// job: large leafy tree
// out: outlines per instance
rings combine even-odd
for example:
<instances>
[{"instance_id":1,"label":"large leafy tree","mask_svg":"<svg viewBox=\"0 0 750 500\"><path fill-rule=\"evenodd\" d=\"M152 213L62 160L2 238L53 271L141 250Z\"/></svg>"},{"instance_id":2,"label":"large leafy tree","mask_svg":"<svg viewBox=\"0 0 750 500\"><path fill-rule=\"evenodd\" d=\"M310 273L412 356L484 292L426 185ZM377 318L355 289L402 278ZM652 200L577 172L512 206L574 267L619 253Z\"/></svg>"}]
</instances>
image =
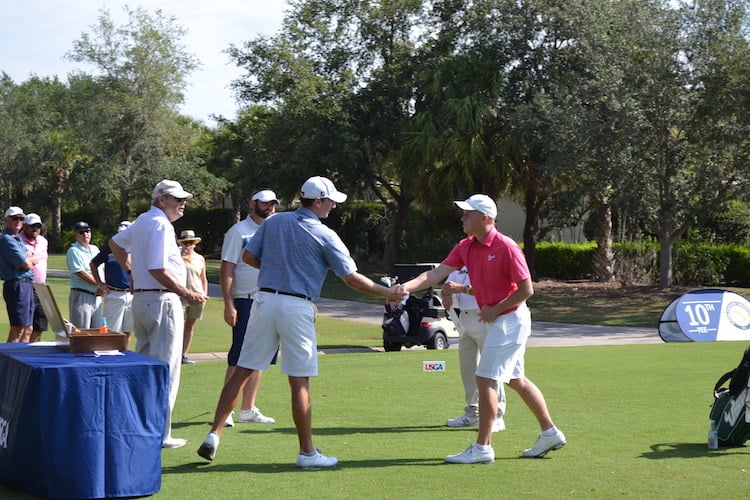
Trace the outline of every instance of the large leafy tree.
<instances>
[{"instance_id":1,"label":"large leafy tree","mask_svg":"<svg viewBox=\"0 0 750 500\"><path fill-rule=\"evenodd\" d=\"M279 164L295 182L295 191L304 177L313 174L328 174L356 197L376 197L389 208L392 222L386 244L384 263L390 266L397 258L400 240L419 186L417 164L398 155L405 126L413 112L416 87L415 76L422 61L415 57L424 7L421 0L401 0L393 2L370 2L346 0L308 0L293 2L281 32L272 38L259 37L229 51L246 73L237 86L241 97L251 103L268 103L277 109L286 128L285 143L276 144Z\"/></svg>"},{"instance_id":2,"label":"large leafy tree","mask_svg":"<svg viewBox=\"0 0 750 500\"><path fill-rule=\"evenodd\" d=\"M82 34L68 54L69 59L92 66L95 71L90 76L82 72L76 76L82 81L89 81L91 85L77 87L80 96L78 114L87 118L81 125L89 135L89 143L98 155L91 168L76 177L76 184L90 192L96 192L99 199L119 199L119 217L129 217L131 199L141 200L156 180L167 176L201 182L211 179L189 150L202 134L198 127L178 115L177 106L183 102L186 77L198 66L195 58L187 52L181 41L186 32L173 18L165 15L159 10L151 13L139 7L135 9L125 8L128 19L124 25L116 26L107 10L103 10L91 32ZM189 186L200 194L207 190L200 184ZM88 198L89 203L97 202Z\"/></svg>"}]
</instances>

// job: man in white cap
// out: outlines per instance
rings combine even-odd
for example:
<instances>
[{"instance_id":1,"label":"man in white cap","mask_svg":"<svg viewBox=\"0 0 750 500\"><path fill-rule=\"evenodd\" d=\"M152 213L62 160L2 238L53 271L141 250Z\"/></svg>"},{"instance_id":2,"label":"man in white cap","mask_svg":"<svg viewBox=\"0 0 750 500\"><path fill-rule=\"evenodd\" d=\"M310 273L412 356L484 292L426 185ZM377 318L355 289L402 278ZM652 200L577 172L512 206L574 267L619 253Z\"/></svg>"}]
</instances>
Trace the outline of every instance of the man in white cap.
<instances>
[{"instance_id":1,"label":"man in white cap","mask_svg":"<svg viewBox=\"0 0 750 500\"><path fill-rule=\"evenodd\" d=\"M134 294L133 303L134 331L137 352L166 362L169 366L169 410L162 447L167 448L178 448L186 445L186 440L171 436L171 418L180 382L184 318L182 301L190 305L206 302L206 296L186 289L186 268L177 244L175 231L172 223L183 216L187 201L193 195L184 190L178 181L162 180L155 187L152 193L152 205L150 210L141 214L129 227L115 234L109 241L110 247L118 262L131 276Z\"/></svg>"},{"instance_id":2,"label":"man in white cap","mask_svg":"<svg viewBox=\"0 0 750 500\"><path fill-rule=\"evenodd\" d=\"M107 320L107 327L114 331L124 333L133 332L133 325L131 280L129 275L117 261L108 244L103 246L99 254L92 259L90 263L91 272L96 282L101 295L104 299L102 307L103 315ZM131 221L123 220L118 224L117 233L121 232L131 225ZM97 271L103 264L104 268L104 280Z\"/></svg>"},{"instance_id":3,"label":"man in white cap","mask_svg":"<svg viewBox=\"0 0 750 500\"><path fill-rule=\"evenodd\" d=\"M498 410L498 385L506 383L518 393L537 419L542 431L533 447L522 451L522 457L531 458L542 457L550 451L563 447L567 443L564 434L555 427L540 389L524 375L524 357L526 342L531 331L531 316L525 301L534 294L530 273L523 253L516 242L496 230L495 225L497 209L494 201L488 196L476 193L466 200L454 202L463 211L462 222L464 232L469 236L460 241L437 268L423 273L402 285L403 291L411 293L438 283L453 271L467 266L472 288L458 283L445 283L446 293L472 292L480 308L479 319L489 324L480 362L476 369L476 379L479 396L479 430L476 442L460 453L444 458L447 463L494 463L494 451L491 445L492 433Z\"/></svg>"},{"instance_id":4,"label":"man in white cap","mask_svg":"<svg viewBox=\"0 0 750 500\"><path fill-rule=\"evenodd\" d=\"M42 227L42 221L40 216L35 213L30 213L25 216L23 229L20 235L23 242L27 250L27 254L38 257L38 261L32 269L35 283L46 283L48 260L48 241L45 237L41 235ZM42 305L37 296L36 290L34 290L34 312L32 330L29 342L36 342L40 340L42 333L48 329L48 321Z\"/></svg>"},{"instance_id":5,"label":"man in white cap","mask_svg":"<svg viewBox=\"0 0 750 500\"><path fill-rule=\"evenodd\" d=\"M224 303L224 320L232 329L232 342L227 358L228 367L226 371L225 382L229 379L237 364L244 339L254 295L257 290L258 269L250 266L242 261L243 249L264 221L275 213L279 201L273 190L261 189L252 194L249 204L250 210L246 218L233 225L225 234L222 247L220 274L220 282ZM238 421L269 424L274 423L275 419L263 415L256 405L256 399L263 371L254 371L242 390L242 398ZM234 426L232 414L225 421L226 426Z\"/></svg>"},{"instance_id":6,"label":"man in white cap","mask_svg":"<svg viewBox=\"0 0 750 500\"><path fill-rule=\"evenodd\" d=\"M19 235L22 229L25 219L24 211L18 206L11 206L5 212L5 228L0 235L0 277L3 281L3 296L5 300L10 324L10 329L7 342L29 342L32 331L34 305L33 292L33 275L32 268L38 263L38 256L29 255Z\"/></svg>"},{"instance_id":7,"label":"man in white cap","mask_svg":"<svg viewBox=\"0 0 750 500\"><path fill-rule=\"evenodd\" d=\"M200 456L209 460L214 460L224 423L239 399L240 389L255 371L266 370L274 358L280 343L282 354L281 371L288 375L292 396L292 416L296 427L300 449L296 462L298 467L307 469L332 467L338 463L336 458L323 455L313 444L309 377L317 376L317 345L314 325L315 307L312 300L318 296L329 268L354 290L399 302L404 294L376 284L358 272L348 250L336 233L321 222L337 204L346 200L347 195L338 191L329 179L315 176L308 179L301 188L301 207L294 211L280 213L266 220L245 247L242 260L259 269L258 286L238 364L222 391L211 430L198 450Z\"/></svg>"}]
</instances>

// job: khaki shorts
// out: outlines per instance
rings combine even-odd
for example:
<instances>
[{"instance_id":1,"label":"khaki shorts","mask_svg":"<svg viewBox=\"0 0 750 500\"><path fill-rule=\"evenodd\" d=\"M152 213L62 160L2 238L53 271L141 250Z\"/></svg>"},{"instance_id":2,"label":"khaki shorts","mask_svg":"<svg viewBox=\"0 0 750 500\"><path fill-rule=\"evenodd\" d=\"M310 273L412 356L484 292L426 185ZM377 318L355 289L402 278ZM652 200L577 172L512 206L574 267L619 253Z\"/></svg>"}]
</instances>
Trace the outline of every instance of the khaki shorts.
<instances>
[{"instance_id":1,"label":"khaki shorts","mask_svg":"<svg viewBox=\"0 0 750 500\"><path fill-rule=\"evenodd\" d=\"M198 320L202 319L202 315L205 308L205 303L194 305L189 305L185 306L185 319L189 319Z\"/></svg>"}]
</instances>

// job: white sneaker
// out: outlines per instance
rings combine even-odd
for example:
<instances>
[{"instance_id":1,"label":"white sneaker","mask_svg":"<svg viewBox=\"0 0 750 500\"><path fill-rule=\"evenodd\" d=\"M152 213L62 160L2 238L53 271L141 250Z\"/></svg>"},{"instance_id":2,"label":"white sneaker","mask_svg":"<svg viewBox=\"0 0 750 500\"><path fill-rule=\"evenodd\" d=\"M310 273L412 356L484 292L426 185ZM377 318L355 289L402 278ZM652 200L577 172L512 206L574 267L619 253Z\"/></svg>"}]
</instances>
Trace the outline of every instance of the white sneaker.
<instances>
[{"instance_id":1,"label":"white sneaker","mask_svg":"<svg viewBox=\"0 0 750 500\"><path fill-rule=\"evenodd\" d=\"M445 463L458 464L472 464L476 463L489 464L494 463L495 453L494 455L494 450L491 446L486 450L482 450L478 444L472 444L465 450L459 454L449 455L445 458Z\"/></svg>"},{"instance_id":2,"label":"white sneaker","mask_svg":"<svg viewBox=\"0 0 750 500\"><path fill-rule=\"evenodd\" d=\"M245 423L255 423L270 424L275 423L275 419L268 417L264 416L256 406L248 410L243 410L241 409L239 413L238 422Z\"/></svg>"},{"instance_id":3,"label":"white sneaker","mask_svg":"<svg viewBox=\"0 0 750 500\"><path fill-rule=\"evenodd\" d=\"M162 447L163 448L171 449L184 447L188 442L184 439L178 438L174 438L169 436L163 440Z\"/></svg>"},{"instance_id":4,"label":"white sneaker","mask_svg":"<svg viewBox=\"0 0 750 500\"><path fill-rule=\"evenodd\" d=\"M232 411L225 421L224 426L225 427L232 427L236 424L234 424L233 415L234 412Z\"/></svg>"},{"instance_id":5,"label":"white sneaker","mask_svg":"<svg viewBox=\"0 0 750 500\"><path fill-rule=\"evenodd\" d=\"M446 426L455 428L460 427L475 427L478 425L479 419L478 417L469 417L465 415L452 419L448 419L446 422Z\"/></svg>"},{"instance_id":6,"label":"white sneaker","mask_svg":"<svg viewBox=\"0 0 750 500\"><path fill-rule=\"evenodd\" d=\"M218 448L220 439L217 433L213 432L209 432L197 452L199 456L208 460L213 461L216 455L216 452Z\"/></svg>"},{"instance_id":7,"label":"white sneaker","mask_svg":"<svg viewBox=\"0 0 750 500\"><path fill-rule=\"evenodd\" d=\"M558 428L552 436L546 436L541 432L533 447L522 452L522 457L527 458L540 458L545 456L549 451L558 450L567 444L564 434Z\"/></svg>"},{"instance_id":8,"label":"white sneaker","mask_svg":"<svg viewBox=\"0 0 750 500\"><path fill-rule=\"evenodd\" d=\"M317 468L324 468L336 466L338 462L337 457L328 457L322 454L317 448L312 456L304 455L300 453L297 458L297 466L304 469Z\"/></svg>"},{"instance_id":9,"label":"white sneaker","mask_svg":"<svg viewBox=\"0 0 750 500\"><path fill-rule=\"evenodd\" d=\"M506 428L503 417L499 415L493 423L492 433L493 431L493 433L501 431L504 431Z\"/></svg>"}]
</instances>

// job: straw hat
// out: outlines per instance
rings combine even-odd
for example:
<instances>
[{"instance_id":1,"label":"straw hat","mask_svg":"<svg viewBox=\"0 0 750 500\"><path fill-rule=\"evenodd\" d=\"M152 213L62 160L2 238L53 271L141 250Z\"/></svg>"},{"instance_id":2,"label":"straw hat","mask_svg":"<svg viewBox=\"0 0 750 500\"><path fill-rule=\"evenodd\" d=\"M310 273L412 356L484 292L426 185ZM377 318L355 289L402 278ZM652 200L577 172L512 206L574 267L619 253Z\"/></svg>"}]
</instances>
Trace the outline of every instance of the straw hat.
<instances>
[{"instance_id":1,"label":"straw hat","mask_svg":"<svg viewBox=\"0 0 750 500\"><path fill-rule=\"evenodd\" d=\"M201 238L196 236L194 230L182 230L180 237L177 241L180 243L191 241L195 242L196 245L201 242Z\"/></svg>"}]
</instances>

